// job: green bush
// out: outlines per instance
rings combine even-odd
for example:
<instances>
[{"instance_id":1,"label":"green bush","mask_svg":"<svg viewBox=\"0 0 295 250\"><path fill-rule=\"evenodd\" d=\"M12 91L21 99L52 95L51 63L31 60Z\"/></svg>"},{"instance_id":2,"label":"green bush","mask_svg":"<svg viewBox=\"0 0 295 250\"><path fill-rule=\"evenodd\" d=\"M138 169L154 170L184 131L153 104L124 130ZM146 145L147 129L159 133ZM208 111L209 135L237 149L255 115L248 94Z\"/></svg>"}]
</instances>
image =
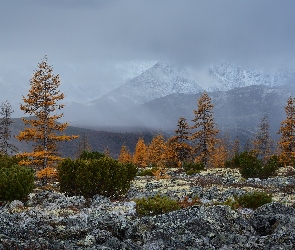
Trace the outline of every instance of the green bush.
<instances>
[{"instance_id":1,"label":"green bush","mask_svg":"<svg viewBox=\"0 0 295 250\"><path fill-rule=\"evenodd\" d=\"M22 166L15 165L8 167L0 167L0 200L3 201L21 200L25 200L28 194L33 191L34 185L34 172L32 169Z\"/></svg>"},{"instance_id":2,"label":"green bush","mask_svg":"<svg viewBox=\"0 0 295 250\"><path fill-rule=\"evenodd\" d=\"M58 177L60 189L61 192L65 192L70 195L79 195L80 192L77 183L77 175L78 169L79 163L78 165L79 160L74 161L69 158L66 159L65 159L58 165L57 169L58 173Z\"/></svg>"},{"instance_id":3,"label":"green bush","mask_svg":"<svg viewBox=\"0 0 295 250\"><path fill-rule=\"evenodd\" d=\"M6 167L10 167L14 165L17 165L19 161L19 159L15 156L10 156L2 154L0 154L0 168Z\"/></svg>"},{"instance_id":4,"label":"green bush","mask_svg":"<svg viewBox=\"0 0 295 250\"><path fill-rule=\"evenodd\" d=\"M276 174L276 170L278 170L278 168L283 167L283 164L279 161L279 157L275 155L274 155L270 157L270 158L266 163L261 170L260 177L258 178L264 179L269 177L270 176L274 176Z\"/></svg>"},{"instance_id":5,"label":"green bush","mask_svg":"<svg viewBox=\"0 0 295 250\"><path fill-rule=\"evenodd\" d=\"M248 152L246 151L241 153L237 153L233 158L225 163L225 167L234 168L239 168L240 174L241 172L242 177L247 178L257 178L264 179L274 175L277 169L283 165L279 162L278 156L274 155L264 164L262 160L258 159L257 155L253 152Z\"/></svg>"},{"instance_id":6,"label":"green bush","mask_svg":"<svg viewBox=\"0 0 295 250\"><path fill-rule=\"evenodd\" d=\"M258 159L256 155L255 155L250 152L244 152L240 154L239 161L239 166L242 177L247 178L260 178L260 175L262 171L263 165L263 164L262 160Z\"/></svg>"},{"instance_id":7,"label":"green bush","mask_svg":"<svg viewBox=\"0 0 295 250\"><path fill-rule=\"evenodd\" d=\"M137 214L141 216L150 215L154 215L167 213L171 211L177 210L181 208L177 201L165 196L160 196L159 194L157 195L152 197L136 199L134 200L136 203L136 210Z\"/></svg>"},{"instance_id":8,"label":"green bush","mask_svg":"<svg viewBox=\"0 0 295 250\"><path fill-rule=\"evenodd\" d=\"M106 156L102 153L97 151L88 152L90 151L83 151L79 157L79 159L83 160L98 159L105 157Z\"/></svg>"},{"instance_id":9,"label":"green bush","mask_svg":"<svg viewBox=\"0 0 295 250\"><path fill-rule=\"evenodd\" d=\"M249 153L248 151L244 151L246 152L236 153L232 159L226 161L225 164L225 168L240 168L240 159L244 157L247 157Z\"/></svg>"},{"instance_id":10,"label":"green bush","mask_svg":"<svg viewBox=\"0 0 295 250\"><path fill-rule=\"evenodd\" d=\"M204 163L200 162L193 163L191 162L184 162L183 167L183 168L186 173L186 174L191 175L197 173L201 172L200 171L205 169L205 167Z\"/></svg>"},{"instance_id":11,"label":"green bush","mask_svg":"<svg viewBox=\"0 0 295 250\"><path fill-rule=\"evenodd\" d=\"M242 206L248 208L255 209L267 203L273 202L272 201L272 195L264 192L251 192L253 193L248 193L237 198L237 202Z\"/></svg>"},{"instance_id":12,"label":"green bush","mask_svg":"<svg viewBox=\"0 0 295 250\"><path fill-rule=\"evenodd\" d=\"M131 163L125 164L119 163L118 161L108 157L100 157L102 158L89 160L78 159L74 161L70 159L65 159L59 164L58 168L60 187L61 192L64 192L69 195L82 195L87 198L97 194L103 195L112 198L116 198L127 193L128 189L130 188L130 184L136 175L137 171L137 167Z\"/></svg>"},{"instance_id":13,"label":"green bush","mask_svg":"<svg viewBox=\"0 0 295 250\"><path fill-rule=\"evenodd\" d=\"M140 170L137 174L137 176L154 176L153 172L154 172L159 169L156 167L152 167L154 168L144 169Z\"/></svg>"}]
</instances>

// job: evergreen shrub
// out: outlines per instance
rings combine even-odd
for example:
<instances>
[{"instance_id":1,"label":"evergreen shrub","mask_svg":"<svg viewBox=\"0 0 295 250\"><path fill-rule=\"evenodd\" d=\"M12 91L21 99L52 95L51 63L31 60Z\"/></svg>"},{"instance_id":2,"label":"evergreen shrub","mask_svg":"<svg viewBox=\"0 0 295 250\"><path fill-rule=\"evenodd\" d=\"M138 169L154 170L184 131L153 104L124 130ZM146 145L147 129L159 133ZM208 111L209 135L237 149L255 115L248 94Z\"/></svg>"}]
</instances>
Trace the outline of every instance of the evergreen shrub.
<instances>
[{"instance_id":1,"label":"evergreen shrub","mask_svg":"<svg viewBox=\"0 0 295 250\"><path fill-rule=\"evenodd\" d=\"M116 198L126 194L130 187L131 182L137 174L137 167L131 163L125 164L119 163L118 161L108 157L101 157L98 159L78 159L76 160L66 159L61 162L58 167L58 173L60 185L60 191L64 192L68 195L82 195L87 198L91 197L97 194L103 195L112 198Z\"/></svg>"},{"instance_id":2,"label":"evergreen shrub","mask_svg":"<svg viewBox=\"0 0 295 250\"><path fill-rule=\"evenodd\" d=\"M200 172L200 171L205 169L205 164L201 162L184 162L183 167L183 168L186 173L186 174L190 175L195 174Z\"/></svg>"},{"instance_id":3,"label":"evergreen shrub","mask_svg":"<svg viewBox=\"0 0 295 250\"><path fill-rule=\"evenodd\" d=\"M159 169L157 167L153 167L153 168L144 169L140 170L137 174L137 176L154 176L153 172L154 172Z\"/></svg>"},{"instance_id":4,"label":"evergreen shrub","mask_svg":"<svg viewBox=\"0 0 295 250\"><path fill-rule=\"evenodd\" d=\"M267 203L273 202L272 201L272 195L264 192L250 192L252 193L248 193L237 198L237 200L238 204L244 207L248 208L255 209Z\"/></svg>"},{"instance_id":5,"label":"evergreen shrub","mask_svg":"<svg viewBox=\"0 0 295 250\"><path fill-rule=\"evenodd\" d=\"M0 168L6 167L10 167L14 165L17 165L19 161L19 159L15 156L10 156L2 154L0 154Z\"/></svg>"},{"instance_id":6,"label":"evergreen shrub","mask_svg":"<svg viewBox=\"0 0 295 250\"><path fill-rule=\"evenodd\" d=\"M8 167L4 167L1 164L0 171L0 200L3 201L21 200L25 200L29 193L33 191L34 185L34 172L31 168L15 165Z\"/></svg>"},{"instance_id":7,"label":"evergreen shrub","mask_svg":"<svg viewBox=\"0 0 295 250\"><path fill-rule=\"evenodd\" d=\"M99 159L104 157L106 156L102 153L97 151L91 151L93 152L87 151L83 151L79 157L79 159L86 160L95 159Z\"/></svg>"},{"instance_id":8,"label":"evergreen shrub","mask_svg":"<svg viewBox=\"0 0 295 250\"><path fill-rule=\"evenodd\" d=\"M232 168L239 168L240 174L241 172L242 177L247 178L256 178L265 179L271 176L275 175L277 169L283 165L279 162L278 156L274 155L265 163L264 164L262 159L258 159L257 155L253 152L244 151L246 152L238 153L230 160L226 161L225 166L225 167Z\"/></svg>"},{"instance_id":9,"label":"evergreen shrub","mask_svg":"<svg viewBox=\"0 0 295 250\"><path fill-rule=\"evenodd\" d=\"M177 201L173 200L166 196L160 196L158 193L156 196L145 198L135 199L136 205L136 213L141 216L151 215L155 215L167 213L172 211L179 210L181 207Z\"/></svg>"},{"instance_id":10,"label":"evergreen shrub","mask_svg":"<svg viewBox=\"0 0 295 250\"><path fill-rule=\"evenodd\" d=\"M283 167L283 163L280 161L278 156L276 155L274 155L270 157L270 158L266 163L261 170L260 177L258 178L264 179L270 177L268 176L273 176L275 175L277 170L281 167Z\"/></svg>"}]
</instances>

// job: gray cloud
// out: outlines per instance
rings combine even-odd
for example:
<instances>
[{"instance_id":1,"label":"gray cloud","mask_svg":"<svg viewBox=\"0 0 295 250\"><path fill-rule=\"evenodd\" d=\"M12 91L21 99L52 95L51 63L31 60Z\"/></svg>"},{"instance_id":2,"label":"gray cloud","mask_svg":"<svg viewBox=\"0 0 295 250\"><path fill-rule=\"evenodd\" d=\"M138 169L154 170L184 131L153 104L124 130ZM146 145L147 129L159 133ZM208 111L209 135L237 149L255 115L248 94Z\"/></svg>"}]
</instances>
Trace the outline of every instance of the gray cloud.
<instances>
[{"instance_id":1,"label":"gray cloud","mask_svg":"<svg viewBox=\"0 0 295 250\"><path fill-rule=\"evenodd\" d=\"M291 0L280 1L272 0L210 0L197 1L193 0L157 0L98 1L58 0L48 1L26 0L14 0L8 1L0 0L0 23L1 37L0 42L1 54L0 63L21 63L30 62L37 63L47 53L52 63L115 60L170 60L185 64L202 65L221 60L236 61L240 63L268 66L283 64L295 65L294 59L295 51L295 15L293 14L295 2Z\"/></svg>"}]
</instances>

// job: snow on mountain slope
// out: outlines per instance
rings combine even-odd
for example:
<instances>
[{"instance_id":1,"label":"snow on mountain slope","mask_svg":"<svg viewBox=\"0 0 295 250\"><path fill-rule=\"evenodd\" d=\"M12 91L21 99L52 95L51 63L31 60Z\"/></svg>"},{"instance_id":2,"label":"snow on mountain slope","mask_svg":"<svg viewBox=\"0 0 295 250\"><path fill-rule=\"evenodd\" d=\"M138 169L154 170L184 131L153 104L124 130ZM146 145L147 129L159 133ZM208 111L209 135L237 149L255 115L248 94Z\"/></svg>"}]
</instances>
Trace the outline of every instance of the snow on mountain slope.
<instances>
[{"instance_id":1,"label":"snow on mountain slope","mask_svg":"<svg viewBox=\"0 0 295 250\"><path fill-rule=\"evenodd\" d=\"M245 68L235 65L228 63L220 63L209 66L209 74L213 82L213 86L208 90L227 90L254 85L263 85L271 87L285 85L283 84L295 83L295 70L290 70L282 69L271 72L264 70Z\"/></svg>"},{"instance_id":2,"label":"snow on mountain slope","mask_svg":"<svg viewBox=\"0 0 295 250\"><path fill-rule=\"evenodd\" d=\"M162 97L175 93L197 93L204 90L190 77L188 72L184 69L173 66L171 64L158 62L149 69L140 75L128 81L123 85L104 96L100 99L93 102L93 104L98 103L105 101L111 101L119 103L122 102L127 102L135 104L140 104Z\"/></svg>"}]
</instances>

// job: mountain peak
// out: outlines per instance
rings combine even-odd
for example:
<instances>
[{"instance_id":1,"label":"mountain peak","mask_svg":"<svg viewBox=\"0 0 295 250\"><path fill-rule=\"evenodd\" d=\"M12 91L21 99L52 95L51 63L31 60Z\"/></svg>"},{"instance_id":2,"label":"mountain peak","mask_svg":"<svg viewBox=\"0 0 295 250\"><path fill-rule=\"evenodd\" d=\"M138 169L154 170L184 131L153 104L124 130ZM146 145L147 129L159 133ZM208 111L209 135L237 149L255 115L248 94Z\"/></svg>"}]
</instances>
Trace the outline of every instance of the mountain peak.
<instances>
[{"instance_id":1,"label":"mountain peak","mask_svg":"<svg viewBox=\"0 0 295 250\"><path fill-rule=\"evenodd\" d=\"M123 85L102 97L102 99L107 99L112 100L116 102L128 101L135 104L142 104L149 101L153 100L157 98L163 97L173 93L197 93L203 90L190 76L187 71L183 68L177 67L169 63L163 62L158 62L138 76L128 81Z\"/></svg>"}]
</instances>

